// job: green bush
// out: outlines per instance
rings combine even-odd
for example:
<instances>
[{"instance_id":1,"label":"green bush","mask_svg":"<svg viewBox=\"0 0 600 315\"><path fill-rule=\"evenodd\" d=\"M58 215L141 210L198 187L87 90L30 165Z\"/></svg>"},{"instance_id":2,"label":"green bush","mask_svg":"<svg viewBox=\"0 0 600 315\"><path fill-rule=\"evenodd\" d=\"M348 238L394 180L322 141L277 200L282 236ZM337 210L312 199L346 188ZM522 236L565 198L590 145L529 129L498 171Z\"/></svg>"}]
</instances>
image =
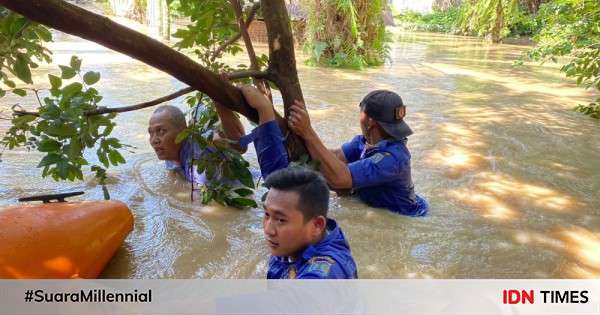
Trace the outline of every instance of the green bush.
<instances>
[{"instance_id":1,"label":"green bush","mask_svg":"<svg viewBox=\"0 0 600 315\"><path fill-rule=\"evenodd\" d=\"M395 17L401 28L410 30L434 32L455 33L457 30L457 26L461 11L460 7L452 7L446 10L435 10L431 13L427 14L422 14L418 12L408 11Z\"/></svg>"}]
</instances>

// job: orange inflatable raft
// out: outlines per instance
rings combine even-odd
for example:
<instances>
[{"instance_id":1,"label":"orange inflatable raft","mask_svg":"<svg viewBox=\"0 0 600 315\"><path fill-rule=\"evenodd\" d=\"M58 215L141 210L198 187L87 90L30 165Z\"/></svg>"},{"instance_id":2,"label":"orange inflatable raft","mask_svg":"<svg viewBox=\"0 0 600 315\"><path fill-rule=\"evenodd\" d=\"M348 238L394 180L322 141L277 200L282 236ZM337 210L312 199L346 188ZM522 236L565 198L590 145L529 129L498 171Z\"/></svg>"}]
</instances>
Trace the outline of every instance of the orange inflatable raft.
<instances>
[{"instance_id":1,"label":"orange inflatable raft","mask_svg":"<svg viewBox=\"0 0 600 315\"><path fill-rule=\"evenodd\" d=\"M119 248L133 227L133 217L127 206L122 202L110 201L60 202L48 203L48 196L42 196L46 198L25 198L31 200L43 200L44 204L27 204L0 209L0 278L96 278ZM62 201L70 194L50 196Z\"/></svg>"}]
</instances>

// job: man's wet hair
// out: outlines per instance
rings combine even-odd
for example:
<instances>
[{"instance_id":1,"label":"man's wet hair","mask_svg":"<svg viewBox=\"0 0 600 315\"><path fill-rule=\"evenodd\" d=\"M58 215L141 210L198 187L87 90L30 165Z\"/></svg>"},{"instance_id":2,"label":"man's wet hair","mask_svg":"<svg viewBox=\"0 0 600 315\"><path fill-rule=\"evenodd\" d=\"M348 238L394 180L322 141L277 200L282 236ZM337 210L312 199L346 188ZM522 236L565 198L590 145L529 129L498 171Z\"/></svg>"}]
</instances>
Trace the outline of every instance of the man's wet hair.
<instances>
[{"instance_id":1,"label":"man's wet hair","mask_svg":"<svg viewBox=\"0 0 600 315\"><path fill-rule=\"evenodd\" d=\"M278 170L270 174L265 181L265 186L270 189L275 189L288 192L295 192L299 195L297 208L303 213L305 222L315 217L320 216L327 217L329 201L329 188L324 178L319 173L303 168L287 168Z\"/></svg>"},{"instance_id":2,"label":"man's wet hair","mask_svg":"<svg viewBox=\"0 0 600 315\"><path fill-rule=\"evenodd\" d=\"M183 129L187 127L186 119L184 114L178 107L171 105L162 105L157 107L153 114L159 114L164 112L168 113L170 122L172 126L178 129Z\"/></svg>"}]
</instances>

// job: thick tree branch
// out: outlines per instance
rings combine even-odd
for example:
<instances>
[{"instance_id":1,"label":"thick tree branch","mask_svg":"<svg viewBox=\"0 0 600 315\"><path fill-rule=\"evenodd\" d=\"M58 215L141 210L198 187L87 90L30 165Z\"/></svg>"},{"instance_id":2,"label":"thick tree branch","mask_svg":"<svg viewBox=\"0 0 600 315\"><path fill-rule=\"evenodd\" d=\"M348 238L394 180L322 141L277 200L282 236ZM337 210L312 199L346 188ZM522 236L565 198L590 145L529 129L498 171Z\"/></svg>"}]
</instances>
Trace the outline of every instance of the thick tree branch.
<instances>
[{"instance_id":1,"label":"thick tree branch","mask_svg":"<svg viewBox=\"0 0 600 315\"><path fill-rule=\"evenodd\" d=\"M269 45L269 67L268 71L271 77L280 89L281 94L284 102L285 117L288 117L289 107L293 104L295 100L303 101L302 91L297 73L293 38L290 21L284 0L261 0L262 9L263 15L267 30ZM289 157L292 160L296 160L307 151L303 141L296 135L288 131L287 125L285 120L278 120L279 125L287 139Z\"/></svg>"},{"instance_id":2,"label":"thick tree branch","mask_svg":"<svg viewBox=\"0 0 600 315\"><path fill-rule=\"evenodd\" d=\"M183 54L151 38L112 21L105 17L93 13L61 0L0 0L1 5L28 18L58 30L93 41L113 50L123 53L169 74L184 83L195 89L205 93L214 100L256 122L258 118L256 111L247 105L240 91L229 83Z\"/></svg>"}]
</instances>

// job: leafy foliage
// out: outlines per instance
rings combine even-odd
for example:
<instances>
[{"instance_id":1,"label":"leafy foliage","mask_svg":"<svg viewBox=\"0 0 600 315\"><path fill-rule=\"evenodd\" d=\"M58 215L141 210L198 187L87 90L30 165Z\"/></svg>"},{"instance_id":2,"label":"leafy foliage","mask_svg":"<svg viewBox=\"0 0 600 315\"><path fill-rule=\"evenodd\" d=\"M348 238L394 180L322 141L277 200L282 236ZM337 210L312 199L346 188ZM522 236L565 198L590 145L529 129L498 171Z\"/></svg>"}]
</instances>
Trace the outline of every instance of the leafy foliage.
<instances>
[{"instance_id":1,"label":"leafy foliage","mask_svg":"<svg viewBox=\"0 0 600 315\"><path fill-rule=\"evenodd\" d=\"M191 139L203 153L199 159L192 161L197 168L198 174L204 173L209 181L199 189L202 195L202 202L205 204L213 200L222 204L239 208L250 207L256 207L255 200L247 197L253 194L254 185L248 162L244 160L240 153L234 150L222 139L215 138L215 131L220 128L218 117L210 99L202 93L198 93L185 99L192 110L197 108L198 104L205 104L205 109L192 115L192 122L188 128L178 135L178 140L183 141L187 138ZM214 72L223 73L246 69L246 65L241 64L234 68L220 61L219 57L224 53L236 54L244 50L236 43L225 46L231 37L240 31L235 15L228 1L216 0L199 1L191 0L178 0L169 2L174 11L181 16L188 16L192 23L186 27L175 32L172 37L180 39L174 47L181 50L192 49L202 65ZM259 64L262 68L268 64L268 58L265 54L259 57ZM239 79L244 83L250 83L250 79ZM221 53L216 53L221 46L225 47ZM240 188L238 183L243 185L247 188Z\"/></svg>"},{"instance_id":2,"label":"leafy foliage","mask_svg":"<svg viewBox=\"0 0 600 315\"><path fill-rule=\"evenodd\" d=\"M16 83L9 78L8 74L15 76L21 81L29 84L33 83L31 72L31 68L37 68L40 61L51 62L51 52L43 46L44 43L52 41L52 35L48 29L41 25L30 21L22 16L9 11L0 6L0 80L7 88L12 90L15 94L22 96L26 93L24 89L15 89ZM0 98L6 94L6 89L0 88Z\"/></svg>"},{"instance_id":3,"label":"leafy foliage","mask_svg":"<svg viewBox=\"0 0 600 315\"><path fill-rule=\"evenodd\" d=\"M186 99L192 109L192 120L188 127L179 134L177 138L178 143L190 139L198 150L199 157L191 161L195 167L198 175L204 173L208 182L199 188L202 196L201 202L205 204L213 200L221 204L240 208L257 206L252 196L255 188L252 174L249 169L250 165L239 152L231 148L231 143L224 138L216 137L222 129L218 117L211 100L205 94L199 93Z\"/></svg>"},{"instance_id":4,"label":"leafy foliage","mask_svg":"<svg viewBox=\"0 0 600 315\"><path fill-rule=\"evenodd\" d=\"M228 1L216 0L207 0L203 1L189 0L169 1L173 11L182 16L189 17L191 22L187 27L178 29L172 36L180 40L173 46L178 49L193 49L193 51L203 65L211 68L211 70L230 70L227 65L215 61L219 56L214 55L214 51L239 31L235 15ZM225 48L223 52L234 54L241 52L242 50L238 43L233 43Z\"/></svg>"},{"instance_id":5,"label":"leafy foliage","mask_svg":"<svg viewBox=\"0 0 600 315\"><path fill-rule=\"evenodd\" d=\"M513 20L518 16L519 8L519 4L517 0L471 0L464 2L461 13L459 23L461 31L466 34L475 34L479 36L491 35L493 40L497 42L508 35L510 31L509 26L513 24Z\"/></svg>"},{"instance_id":6,"label":"leafy foliage","mask_svg":"<svg viewBox=\"0 0 600 315\"><path fill-rule=\"evenodd\" d=\"M97 90L91 86L99 81L100 73L90 71L82 74L81 65L81 59L73 55L69 65L60 65L61 75L48 74L50 86L49 95L43 98L39 103L37 114L17 115L12 121L12 126L0 142L10 149L23 146L46 154L41 160L37 166L42 169L42 177L50 176L55 180L83 180L82 168L87 165L96 175L103 187L105 198L109 198L105 183L107 167L126 163L120 151L129 146L122 144L117 138L109 137L116 124L112 121L117 114L93 115L86 115L90 111L99 109L98 104L102 99ZM84 156L83 152L88 149L95 149L100 165L92 165ZM40 91L32 89L39 101ZM74 78L80 80L70 80Z\"/></svg>"},{"instance_id":7,"label":"leafy foliage","mask_svg":"<svg viewBox=\"0 0 600 315\"><path fill-rule=\"evenodd\" d=\"M409 11L395 17L401 28L411 30L474 35L477 36L486 36L491 35L496 25L498 1L479 0L481 1L466 1L461 5L449 7L443 10L438 9L434 9L431 13L425 14ZM534 15L516 1L501 1L502 9L501 22L502 26L497 35L502 38L510 37L531 36L539 30L540 26L538 21Z\"/></svg>"},{"instance_id":8,"label":"leafy foliage","mask_svg":"<svg viewBox=\"0 0 600 315\"><path fill-rule=\"evenodd\" d=\"M430 14L422 14L418 12L409 11L395 17L398 22L400 27L410 30L433 32L439 32L456 33L459 31L458 24L461 12L461 7L450 7L446 10L442 10L434 9Z\"/></svg>"},{"instance_id":9,"label":"leafy foliage","mask_svg":"<svg viewBox=\"0 0 600 315\"><path fill-rule=\"evenodd\" d=\"M49 95L40 100L40 91L32 88L15 88L16 84L2 71L0 79L17 95L26 96L26 90L32 90L40 103L34 114L18 115L12 121L12 125L0 143L10 149L23 146L46 154L39 163L43 177L49 176L56 180L83 180L83 167L88 166L102 184L105 198L110 198L105 183L108 167L126 163L121 151L129 147L110 135L116 124L112 121L117 114L87 115L92 111L99 109L98 105L102 98L92 86L100 80L100 73L93 71L81 72L81 59L74 56L69 65L60 65L60 75L48 74L50 86ZM252 198L254 185L248 162L223 142L214 137L219 121L213 107L209 107L185 130L178 137L179 142L190 137L204 153L195 163L199 174L205 172L210 183L201 187L203 204L213 200L226 205L242 208L257 205ZM239 29L233 12L226 1L210 0L206 1L179 0L170 2L179 14L190 17L192 24L177 31L173 36L180 39L174 46L178 49L192 49L202 64L214 72L227 72L235 70L218 60L222 53L215 53L221 45L225 44ZM3 40L0 70L7 70L25 83L32 84L30 68L37 67L32 58L50 62L50 51L43 47L43 43L51 40L51 33L45 28L0 7L0 35ZM186 99L192 108L201 102L209 105L210 99L199 93ZM92 165L82 154L88 149L95 149L99 163ZM243 50L237 43L226 46L222 52L235 54ZM266 66L269 58L264 55L259 58L260 66ZM5 92L0 89L1 97ZM246 65L239 65L240 70Z\"/></svg>"},{"instance_id":10,"label":"leafy foliage","mask_svg":"<svg viewBox=\"0 0 600 315\"><path fill-rule=\"evenodd\" d=\"M565 73L567 77L575 78L577 84L587 89L591 88L600 93L600 7L596 1L590 0L556 0L551 2L541 5L538 15L539 23L543 26L538 34L534 36L534 40L537 44L536 48L529 51L526 57L531 60L544 62L548 61L559 62L558 57L564 56L569 58L569 62L561 67L561 71ZM575 109L596 118L600 118L600 96L595 102L585 105L580 105Z\"/></svg>"},{"instance_id":11,"label":"leafy foliage","mask_svg":"<svg viewBox=\"0 0 600 315\"><path fill-rule=\"evenodd\" d=\"M309 3L308 7L310 12L306 29L304 49L310 56L308 63L314 65L324 65L338 67L360 69L369 66L382 64L386 58L389 58L389 45L390 39L385 30L382 12L386 2L382 0L369 1L361 0L317 0Z\"/></svg>"}]
</instances>

